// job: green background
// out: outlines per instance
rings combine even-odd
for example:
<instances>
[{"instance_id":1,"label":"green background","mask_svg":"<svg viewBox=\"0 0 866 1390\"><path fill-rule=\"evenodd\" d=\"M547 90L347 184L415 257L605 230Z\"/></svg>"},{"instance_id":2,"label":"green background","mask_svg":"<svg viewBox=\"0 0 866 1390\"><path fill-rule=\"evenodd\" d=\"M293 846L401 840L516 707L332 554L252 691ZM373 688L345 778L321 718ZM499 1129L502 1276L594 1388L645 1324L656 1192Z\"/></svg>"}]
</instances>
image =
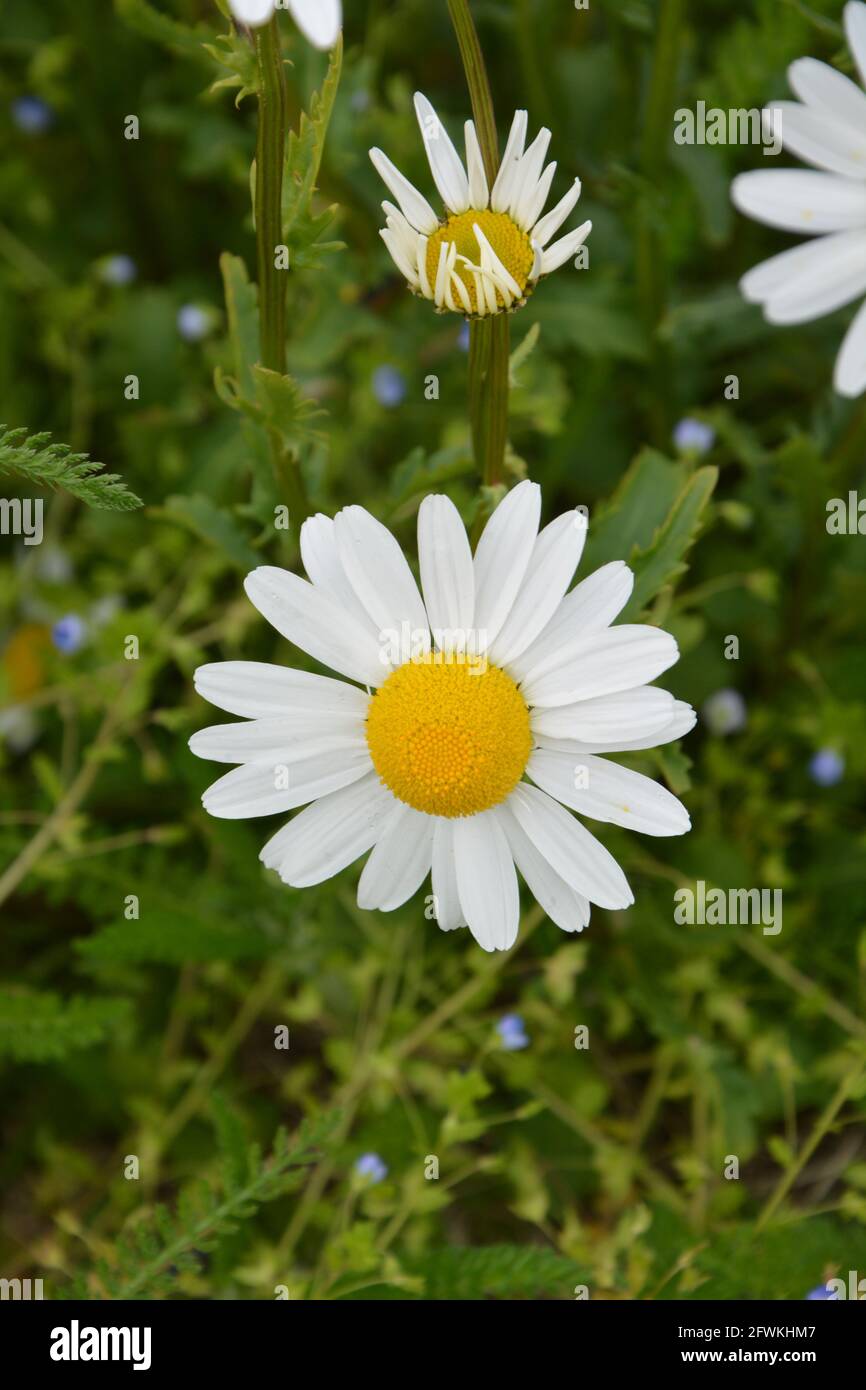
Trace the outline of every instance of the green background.
<instances>
[{"instance_id":1,"label":"green background","mask_svg":"<svg viewBox=\"0 0 866 1390\"><path fill-rule=\"evenodd\" d=\"M260 870L257 850L279 823L209 820L198 796L219 771L188 753L188 735L220 717L193 694L192 671L205 660L299 660L244 599L242 575L258 562L298 567L297 526L278 532L261 420L227 404L255 309L240 266L256 273L248 178L255 144L255 100L210 85L249 64L249 48L208 0L39 5L8 0L0 21L0 419L102 460L145 504L125 511L90 507L63 489L43 494L11 470L3 494L47 497L43 546L1 541L0 689L16 715L0 747L2 1121L0 1274L44 1278L46 1296L272 1298L280 1285L294 1298L571 1298L582 1283L594 1298L800 1298L829 1275L866 1268L864 771L866 767L866 541L826 534L826 502L863 486L866 406L832 395L832 361L850 311L799 329L773 330L737 293L739 275L792 240L739 218L728 201L731 176L769 163L758 148L675 147L672 112L682 106L752 107L786 94L786 64L808 53L852 71L834 3L596 0L583 12L563 0L474 4L503 139L515 105L552 129L557 197L579 173L585 190L572 221L592 217L589 269L561 268L514 317L509 473L541 482L545 520L581 502L591 509L584 573L608 558L634 559L646 582L638 612L675 632L684 656L663 683L697 707L726 686L745 697L746 728L723 737L703 721L681 745L628 760L669 783L691 810L692 834L662 841L603 827L600 836L627 870L637 901L627 913L596 911L582 938L566 938L527 899L518 946L497 958L425 920L423 892L393 915L360 913L353 902L358 866L316 889L291 891ZM410 97L421 86L456 137L470 111L445 3L345 1L345 56L315 197L293 231L287 362L300 394L285 393L277 419L320 510L360 501L394 529L414 563L416 507L426 490L446 490L471 524L480 499L469 443L461 322L408 295L378 236L382 189L366 154L376 144L433 197ZM672 893L698 879L723 887L783 888L784 930L676 925ZM328 66L281 14L293 126ZM699 461L673 449L673 424L696 414L717 431L712 453ZM28 93L50 104L50 128L27 136L12 121L12 102ZM808 775L813 753L829 746L846 759L842 782L822 789ZM212 331L195 344L179 337L176 313L190 302L212 310ZM69 613L89 624L80 651L58 652L50 628ZM373 374L385 365L402 372L406 398L393 408L377 400ZM495 1024L512 1011L522 1015L530 1046L506 1053ZM388 1178L365 1188L352 1171L361 1153L381 1154ZM106 284L105 257L133 257L134 284ZM241 324L232 339L219 260L224 252ZM324 231L310 219L334 203L339 211ZM129 113L140 117L140 140L123 139ZM139 376L139 400L123 398L127 375ZM126 636L138 637L139 660L123 660ZM577 1025L589 1026L590 1049L574 1049ZM439 1181L425 1180L425 1156L439 1158ZM727 1156L739 1157L740 1180L724 1179Z\"/></svg>"}]
</instances>

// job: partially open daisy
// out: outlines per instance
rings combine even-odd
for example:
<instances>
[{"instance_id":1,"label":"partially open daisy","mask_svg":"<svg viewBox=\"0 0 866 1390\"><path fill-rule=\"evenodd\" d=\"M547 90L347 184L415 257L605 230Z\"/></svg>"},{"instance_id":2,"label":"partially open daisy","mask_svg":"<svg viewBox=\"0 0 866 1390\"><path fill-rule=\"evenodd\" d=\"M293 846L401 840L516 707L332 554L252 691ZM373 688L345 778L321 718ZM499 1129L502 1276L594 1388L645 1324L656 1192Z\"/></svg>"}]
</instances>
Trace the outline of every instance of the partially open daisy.
<instances>
[{"instance_id":1,"label":"partially open daisy","mask_svg":"<svg viewBox=\"0 0 866 1390\"><path fill-rule=\"evenodd\" d=\"M766 109L766 119L785 147L814 168L757 170L737 176L732 185L732 200L742 212L768 225L812 238L753 267L739 282L745 298L762 306L765 318L773 324L792 325L820 318L866 295L866 94L861 86L827 64L808 57L796 60L788 69L788 80L800 102L778 101ZM834 386L839 394L853 398L866 390L866 302L855 315L845 335L835 363ZM866 85L866 3L850 0L843 11L846 36L862 82Z\"/></svg>"},{"instance_id":2,"label":"partially open daisy","mask_svg":"<svg viewBox=\"0 0 866 1390\"><path fill-rule=\"evenodd\" d=\"M526 150L527 112L516 111L496 180L489 190L475 125L470 119L465 124L466 167L428 99L416 92L415 107L434 181L447 213L441 222L430 204L378 147L370 151L372 162L399 205L383 202L387 225L380 233L397 267L415 293L433 301L439 311L455 311L472 317L493 314L522 305L540 277L557 269L579 250L592 228L588 221L550 245L550 241L576 204L580 194L580 179L547 214L542 215L556 168L555 161L543 168L551 133L543 128Z\"/></svg>"},{"instance_id":3,"label":"partially open daisy","mask_svg":"<svg viewBox=\"0 0 866 1390\"><path fill-rule=\"evenodd\" d=\"M244 719L195 733L189 747L200 757L239 765L207 789L202 804L215 817L242 818L276 814L307 805L268 841L259 857L296 888L320 883L372 850L359 880L358 903L363 908L391 911L407 901L431 873L435 916L444 931L466 925L485 950L508 949L516 939L520 914L516 867L549 917L566 932L583 930L592 904L620 910L634 901L626 877L607 849L567 810L653 835L681 835L690 825L682 804L656 782L599 755L652 747L679 738L694 725L694 710L650 683L679 658L674 638L651 625L611 625L632 593L632 574L622 562L611 562L567 592L584 546L585 521L579 512L566 513L539 532L540 490L527 480L506 496L485 526L474 557L457 510L446 496L427 496L418 514L420 589L395 538L359 505L304 522L300 548L309 581L280 568L260 567L245 580L248 597L279 633L346 680L273 665L236 661L201 666L195 675L196 690L212 703Z\"/></svg>"}]
</instances>

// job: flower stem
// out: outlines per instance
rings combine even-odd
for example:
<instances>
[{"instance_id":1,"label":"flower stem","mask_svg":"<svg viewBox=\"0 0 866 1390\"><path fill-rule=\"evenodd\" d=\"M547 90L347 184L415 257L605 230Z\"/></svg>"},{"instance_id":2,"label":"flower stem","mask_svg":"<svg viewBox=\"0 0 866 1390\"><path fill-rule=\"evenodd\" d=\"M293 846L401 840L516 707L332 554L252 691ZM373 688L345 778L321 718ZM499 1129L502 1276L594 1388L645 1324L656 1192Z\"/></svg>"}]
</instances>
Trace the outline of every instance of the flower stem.
<instances>
[{"instance_id":1,"label":"flower stem","mask_svg":"<svg viewBox=\"0 0 866 1390\"><path fill-rule=\"evenodd\" d=\"M658 329L665 313L667 297L665 254L661 231L661 213L656 201L658 188L662 186L666 163L676 81L684 0L661 0L649 90L644 115L640 160L645 189L639 196L636 217L636 268L638 297L643 325L650 343L652 363L650 422L656 443L666 443L671 423L671 372L668 349L658 338Z\"/></svg>"},{"instance_id":2,"label":"flower stem","mask_svg":"<svg viewBox=\"0 0 866 1390\"><path fill-rule=\"evenodd\" d=\"M485 487L493 487L502 481L507 434L510 330L508 314L502 313L470 320L469 409L474 456ZM475 125L489 186L493 186L499 166L499 150L491 90L481 48L467 0L448 0L448 8L460 51L470 97Z\"/></svg>"},{"instance_id":3,"label":"flower stem","mask_svg":"<svg viewBox=\"0 0 866 1390\"><path fill-rule=\"evenodd\" d=\"M286 371L286 292L285 271L276 266L276 248L282 244L282 187L288 127L287 94L277 19L275 14L269 22L255 31L255 40L259 82L259 108L254 205L257 249L260 354L262 366L283 375ZM277 430L268 430L272 466L280 494L287 503L292 517L298 524L311 512L297 459L289 453Z\"/></svg>"},{"instance_id":4,"label":"flower stem","mask_svg":"<svg viewBox=\"0 0 866 1390\"><path fill-rule=\"evenodd\" d=\"M286 291L284 272L276 268L275 253L282 240L281 200L285 149L288 131L287 97L276 15L269 23L257 29L255 38L259 78L259 112L256 159L255 208L259 294L261 364L272 370L285 373L285 313Z\"/></svg>"}]
</instances>

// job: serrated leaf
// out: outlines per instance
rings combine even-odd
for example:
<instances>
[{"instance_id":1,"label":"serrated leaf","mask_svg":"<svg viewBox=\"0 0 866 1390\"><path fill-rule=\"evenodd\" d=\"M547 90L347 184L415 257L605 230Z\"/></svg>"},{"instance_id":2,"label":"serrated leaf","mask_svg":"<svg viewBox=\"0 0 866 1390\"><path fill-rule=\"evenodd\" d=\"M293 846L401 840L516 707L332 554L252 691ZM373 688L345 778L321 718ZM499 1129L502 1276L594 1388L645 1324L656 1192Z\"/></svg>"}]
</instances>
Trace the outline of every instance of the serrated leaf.
<instances>
[{"instance_id":1,"label":"serrated leaf","mask_svg":"<svg viewBox=\"0 0 866 1390\"><path fill-rule=\"evenodd\" d=\"M143 505L140 499L128 490L117 474L102 472L102 464L91 459L87 454L73 452L68 445L51 442L50 433L42 432L28 436L24 428L11 429L0 424L0 472L14 474L39 487L62 488L87 505L96 509L121 511L132 510Z\"/></svg>"},{"instance_id":2,"label":"serrated leaf","mask_svg":"<svg viewBox=\"0 0 866 1390\"><path fill-rule=\"evenodd\" d=\"M75 998L64 1000L54 993L9 988L0 990L0 1055L8 1055L20 1061L47 1062L62 1059L70 1052L102 1042L120 1028L129 1013L129 1002L123 999L103 998Z\"/></svg>"},{"instance_id":3,"label":"serrated leaf","mask_svg":"<svg viewBox=\"0 0 866 1390\"><path fill-rule=\"evenodd\" d=\"M634 620L660 591L677 580L686 569L685 558L700 530L704 511L718 480L718 469L709 466L700 469L687 481L678 496L665 522L659 529L649 547L635 552L629 557L629 563L635 575L634 589L630 600L622 614L621 621Z\"/></svg>"}]
</instances>

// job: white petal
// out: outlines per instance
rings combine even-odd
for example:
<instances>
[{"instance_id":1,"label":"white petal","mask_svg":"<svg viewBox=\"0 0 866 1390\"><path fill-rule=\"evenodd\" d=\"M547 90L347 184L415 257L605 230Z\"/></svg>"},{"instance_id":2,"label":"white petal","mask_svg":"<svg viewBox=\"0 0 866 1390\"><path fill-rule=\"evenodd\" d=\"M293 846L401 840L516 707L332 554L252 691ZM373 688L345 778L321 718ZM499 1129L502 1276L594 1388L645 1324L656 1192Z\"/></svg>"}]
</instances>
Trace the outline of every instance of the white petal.
<instances>
[{"instance_id":1,"label":"white petal","mask_svg":"<svg viewBox=\"0 0 866 1390\"><path fill-rule=\"evenodd\" d=\"M513 858L532 895L555 925L568 932L582 931L589 922L590 906L588 899L574 890L555 871L527 835L506 802L494 810L505 831Z\"/></svg>"},{"instance_id":2,"label":"white petal","mask_svg":"<svg viewBox=\"0 0 866 1390\"><path fill-rule=\"evenodd\" d=\"M507 805L531 841L554 870L571 888L599 906L613 910L628 907L634 900L626 878L614 858L588 830L556 801L535 787L520 782L508 799Z\"/></svg>"},{"instance_id":3,"label":"white petal","mask_svg":"<svg viewBox=\"0 0 866 1390\"><path fill-rule=\"evenodd\" d=\"M517 596L532 554L538 530L541 502L540 487L526 479L509 492L491 515L480 537L474 559L475 589L475 626L480 638L480 646L493 641L500 631Z\"/></svg>"},{"instance_id":4,"label":"white petal","mask_svg":"<svg viewBox=\"0 0 866 1390\"><path fill-rule=\"evenodd\" d=\"M754 170L739 175L732 181L731 194L735 206L743 213L767 225L808 235L845 231L866 226L866 187L863 183L832 174L806 170L779 169L775 170Z\"/></svg>"},{"instance_id":5,"label":"white petal","mask_svg":"<svg viewBox=\"0 0 866 1390\"><path fill-rule=\"evenodd\" d=\"M531 231L532 243L541 248L545 247L547 243L566 219L579 199L581 191L581 180L577 177L569 190L557 204L535 224Z\"/></svg>"},{"instance_id":6,"label":"white petal","mask_svg":"<svg viewBox=\"0 0 866 1390\"><path fill-rule=\"evenodd\" d=\"M467 925L460 902L457 881L453 833L454 820L438 817L435 820L432 856L431 883L437 923L442 930L450 931Z\"/></svg>"},{"instance_id":7,"label":"white petal","mask_svg":"<svg viewBox=\"0 0 866 1390\"><path fill-rule=\"evenodd\" d=\"M325 665L367 685L379 685L389 670L380 660L380 648L370 630L344 610L337 601L309 582L288 571L264 565L248 575L244 584L247 595L258 610L284 637Z\"/></svg>"},{"instance_id":8,"label":"white petal","mask_svg":"<svg viewBox=\"0 0 866 1390\"><path fill-rule=\"evenodd\" d=\"M537 221L546 202L557 166L554 160L547 167L537 182L533 195L521 204L520 215L521 219L519 225L530 234Z\"/></svg>"},{"instance_id":9,"label":"white petal","mask_svg":"<svg viewBox=\"0 0 866 1390\"><path fill-rule=\"evenodd\" d=\"M340 0L289 0L289 7L297 24L307 39L319 49L328 50L334 46L338 37L342 21Z\"/></svg>"},{"instance_id":10,"label":"white petal","mask_svg":"<svg viewBox=\"0 0 866 1390\"><path fill-rule=\"evenodd\" d=\"M633 588L634 578L632 571L621 561L612 561L592 573L565 596L548 624L536 640L511 666L511 673L516 679L525 680L545 673L566 659L573 649L578 649L588 637L609 627L628 602Z\"/></svg>"},{"instance_id":11,"label":"white petal","mask_svg":"<svg viewBox=\"0 0 866 1390\"><path fill-rule=\"evenodd\" d=\"M775 135L780 138L786 149L808 163L820 168L855 179L866 179L866 131L857 131L820 111L796 102L779 101L766 108L768 122Z\"/></svg>"},{"instance_id":12,"label":"white petal","mask_svg":"<svg viewBox=\"0 0 866 1390\"><path fill-rule=\"evenodd\" d=\"M795 93L804 103L824 112L841 123L852 127L855 137L866 125L866 95L856 83L831 66L812 58L807 57L793 62L788 69L788 79Z\"/></svg>"},{"instance_id":13,"label":"white petal","mask_svg":"<svg viewBox=\"0 0 866 1390\"><path fill-rule=\"evenodd\" d=\"M341 510L335 518L335 530L338 552L342 566L355 592L380 634L394 634L393 640L402 640L405 624L409 623L409 641L429 644L427 615L415 580L399 544L387 528L362 507L353 505Z\"/></svg>"},{"instance_id":14,"label":"white petal","mask_svg":"<svg viewBox=\"0 0 866 1390\"><path fill-rule=\"evenodd\" d=\"M856 0L849 0L843 12L845 30L849 48L855 60L862 80L866 83L866 6Z\"/></svg>"},{"instance_id":15,"label":"white petal","mask_svg":"<svg viewBox=\"0 0 866 1390\"><path fill-rule=\"evenodd\" d=\"M490 205L493 211L505 211L509 205L513 183L523 152L527 127L527 111L518 109L515 113L498 173L491 192Z\"/></svg>"},{"instance_id":16,"label":"white petal","mask_svg":"<svg viewBox=\"0 0 866 1390\"><path fill-rule=\"evenodd\" d=\"M592 221L586 221L577 228L555 242L543 252L541 260L541 274L545 275L551 273L557 269L576 252L585 241L592 228Z\"/></svg>"},{"instance_id":17,"label":"white petal","mask_svg":"<svg viewBox=\"0 0 866 1390\"><path fill-rule=\"evenodd\" d=\"M320 513L305 520L300 530L300 548L302 561L310 581L334 599L378 639L378 634L375 627L354 591L343 569L338 555L334 522L332 518Z\"/></svg>"},{"instance_id":18,"label":"white petal","mask_svg":"<svg viewBox=\"0 0 866 1390\"><path fill-rule=\"evenodd\" d=\"M655 836L680 835L691 829L686 808L666 789L646 776L597 757L585 754L577 762L568 754L537 748L530 757L526 772L541 789L581 815Z\"/></svg>"},{"instance_id":19,"label":"white petal","mask_svg":"<svg viewBox=\"0 0 866 1390\"><path fill-rule=\"evenodd\" d=\"M583 514L573 511L562 515L542 530L537 537L521 589L502 628L490 647L489 656L496 665L505 666L526 650L548 624L566 592L579 562L586 538L586 526Z\"/></svg>"},{"instance_id":20,"label":"white petal","mask_svg":"<svg viewBox=\"0 0 866 1390\"><path fill-rule=\"evenodd\" d=\"M333 750L363 748L366 744L364 716L359 714L293 710L280 716L212 726L198 731L189 740L189 748L197 757L225 763L266 764L272 767L328 753Z\"/></svg>"},{"instance_id":21,"label":"white petal","mask_svg":"<svg viewBox=\"0 0 866 1390\"><path fill-rule=\"evenodd\" d=\"M300 670L259 662L231 661L203 665L194 672L195 688L202 697L217 707L235 715L256 719L304 712L317 713L356 714L361 720L365 717L370 698L365 691L341 681Z\"/></svg>"},{"instance_id":22,"label":"white petal","mask_svg":"<svg viewBox=\"0 0 866 1390\"><path fill-rule=\"evenodd\" d=\"M280 813L324 796L364 777L373 768L367 747L358 747L353 749L341 748L293 761L274 764L251 763L235 768L210 786L201 797L205 811L218 818L243 819Z\"/></svg>"},{"instance_id":23,"label":"white petal","mask_svg":"<svg viewBox=\"0 0 866 1390\"><path fill-rule=\"evenodd\" d=\"M474 615L474 574L471 550L463 523L453 502L445 495L427 495L422 502L418 514L418 541L419 561L425 607L434 639L442 650L451 651L463 640L465 650L471 637Z\"/></svg>"},{"instance_id":24,"label":"white petal","mask_svg":"<svg viewBox=\"0 0 866 1390\"><path fill-rule=\"evenodd\" d=\"M414 99L415 110L434 181L446 207L451 213L460 214L470 207L469 186L467 176L455 147L431 103L422 93L416 91Z\"/></svg>"},{"instance_id":25,"label":"white petal","mask_svg":"<svg viewBox=\"0 0 866 1390\"><path fill-rule=\"evenodd\" d=\"M790 288L812 283L835 258L835 248L841 239L843 244L853 234L846 234L820 237L789 249L757 265L744 275L740 282L740 288L745 298L751 302L762 304L770 301ZM866 232L854 234L866 240Z\"/></svg>"},{"instance_id":26,"label":"white petal","mask_svg":"<svg viewBox=\"0 0 866 1390\"><path fill-rule=\"evenodd\" d=\"M629 739L620 736L606 741L595 740L586 743L575 739L555 739L542 734L536 734L536 740L540 746L568 754L573 758L579 754L601 754L644 750L657 747L681 738L693 728L697 717L693 708L684 702L676 701L670 720L658 731Z\"/></svg>"},{"instance_id":27,"label":"white petal","mask_svg":"<svg viewBox=\"0 0 866 1390\"><path fill-rule=\"evenodd\" d=\"M431 206L423 196L402 174L381 150L374 147L369 153L375 168L395 198L408 222L419 231L429 236L438 228L438 220Z\"/></svg>"},{"instance_id":28,"label":"white petal","mask_svg":"<svg viewBox=\"0 0 866 1390\"><path fill-rule=\"evenodd\" d=\"M542 128L522 157L514 175L510 200L510 213L513 219L523 231L530 225L526 220L526 214L530 205L534 200L539 177L544 164L551 137L550 129Z\"/></svg>"},{"instance_id":29,"label":"white petal","mask_svg":"<svg viewBox=\"0 0 866 1390\"><path fill-rule=\"evenodd\" d=\"M646 737L664 729L671 721L675 704L674 697L665 689L644 685L615 694L603 696L556 708L534 711L531 722L533 733L553 738L574 739L590 744L623 738L628 739Z\"/></svg>"},{"instance_id":30,"label":"white petal","mask_svg":"<svg viewBox=\"0 0 866 1390\"><path fill-rule=\"evenodd\" d=\"M482 210L487 208L489 197L488 182L475 126L473 121L467 119L464 128L467 170L468 171L470 204L473 208Z\"/></svg>"},{"instance_id":31,"label":"white petal","mask_svg":"<svg viewBox=\"0 0 866 1390\"><path fill-rule=\"evenodd\" d=\"M383 200L382 207L386 214L388 228L395 236L405 257L414 262L419 234L406 219L400 209L388 200Z\"/></svg>"},{"instance_id":32,"label":"white petal","mask_svg":"<svg viewBox=\"0 0 866 1390\"><path fill-rule=\"evenodd\" d=\"M795 280L789 280L764 301L763 310L768 321L775 324L792 324L806 322L834 311L866 292L866 230L821 238L816 245L808 275L799 274Z\"/></svg>"},{"instance_id":33,"label":"white petal","mask_svg":"<svg viewBox=\"0 0 866 1390\"><path fill-rule=\"evenodd\" d=\"M393 910L405 903L419 888L431 869L434 818L399 802L389 813L360 878L357 896L358 906L364 909Z\"/></svg>"},{"instance_id":34,"label":"white petal","mask_svg":"<svg viewBox=\"0 0 866 1390\"><path fill-rule=\"evenodd\" d=\"M229 0L229 6L234 17L241 23L251 27L258 27L265 24L270 20L275 8L275 0Z\"/></svg>"},{"instance_id":35,"label":"white petal","mask_svg":"<svg viewBox=\"0 0 866 1390\"><path fill-rule=\"evenodd\" d=\"M368 777L318 800L297 815L268 841L261 851L260 858L266 867L276 869L284 881L296 887L307 887L328 879L356 860L376 842L387 814L396 805L393 795L372 772Z\"/></svg>"},{"instance_id":36,"label":"white petal","mask_svg":"<svg viewBox=\"0 0 866 1390\"><path fill-rule=\"evenodd\" d=\"M407 255L397 235L390 228L381 228L379 234L397 268L413 289L418 287L419 282L414 260Z\"/></svg>"},{"instance_id":37,"label":"white petal","mask_svg":"<svg viewBox=\"0 0 866 1390\"><path fill-rule=\"evenodd\" d=\"M498 820L489 810L473 816L458 818L453 821L453 835L457 882L461 906L472 934L481 947L488 951L510 949L517 937L520 913L518 884L514 865L505 834Z\"/></svg>"},{"instance_id":38,"label":"white petal","mask_svg":"<svg viewBox=\"0 0 866 1390\"><path fill-rule=\"evenodd\" d=\"M836 360L834 375L834 387L839 394L848 397L858 397L866 388L866 303L858 311L848 328Z\"/></svg>"},{"instance_id":39,"label":"white petal","mask_svg":"<svg viewBox=\"0 0 866 1390\"><path fill-rule=\"evenodd\" d=\"M652 681L677 661L679 653L675 639L663 630L646 625L624 624L593 635L573 650L568 660L544 673L526 680L522 687L523 698L530 704L547 707L571 704L577 700L610 694Z\"/></svg>"}]
</instances>

